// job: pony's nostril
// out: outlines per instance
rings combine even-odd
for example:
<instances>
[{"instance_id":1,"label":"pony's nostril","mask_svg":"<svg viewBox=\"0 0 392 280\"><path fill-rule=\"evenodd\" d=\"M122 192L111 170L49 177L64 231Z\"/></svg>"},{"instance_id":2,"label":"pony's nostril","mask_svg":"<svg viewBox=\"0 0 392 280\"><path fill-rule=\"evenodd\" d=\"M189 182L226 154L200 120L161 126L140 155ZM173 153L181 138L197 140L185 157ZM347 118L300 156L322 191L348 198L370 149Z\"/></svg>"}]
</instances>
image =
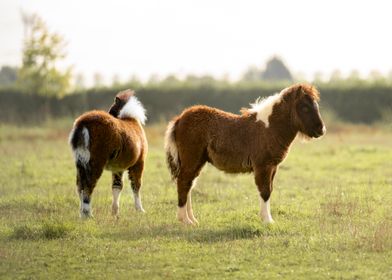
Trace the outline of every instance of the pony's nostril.
<instances>
[{"instance_id":1,"label":"pony's nostril","mask_svg":"<svg viewBox=\"0 0 392 280\"><path fill-rule=\"evenodd\" d=\"M320 131L324 131L325 127L323 123L321 123L317 125L317 129Z\"/></svg>"}]
</instances>

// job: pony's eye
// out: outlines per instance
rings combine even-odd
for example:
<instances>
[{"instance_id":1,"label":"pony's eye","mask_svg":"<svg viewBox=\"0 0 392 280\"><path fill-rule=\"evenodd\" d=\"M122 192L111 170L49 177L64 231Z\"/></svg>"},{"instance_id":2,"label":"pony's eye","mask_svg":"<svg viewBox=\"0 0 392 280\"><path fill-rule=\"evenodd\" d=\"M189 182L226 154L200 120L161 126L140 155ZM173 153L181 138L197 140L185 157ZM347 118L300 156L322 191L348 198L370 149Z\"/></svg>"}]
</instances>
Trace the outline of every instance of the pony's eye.
<instances>
[{"instance_id":1,"label":"pony's eye","mask_svg":"<svg viewBox=\"0 0 392 280\"><path fill-rule=\"evenodd\" d=\"M308 106L304 106L302 109L302 110L304 113L308 113L310 110Z\"/></svg>"}]
</instances>

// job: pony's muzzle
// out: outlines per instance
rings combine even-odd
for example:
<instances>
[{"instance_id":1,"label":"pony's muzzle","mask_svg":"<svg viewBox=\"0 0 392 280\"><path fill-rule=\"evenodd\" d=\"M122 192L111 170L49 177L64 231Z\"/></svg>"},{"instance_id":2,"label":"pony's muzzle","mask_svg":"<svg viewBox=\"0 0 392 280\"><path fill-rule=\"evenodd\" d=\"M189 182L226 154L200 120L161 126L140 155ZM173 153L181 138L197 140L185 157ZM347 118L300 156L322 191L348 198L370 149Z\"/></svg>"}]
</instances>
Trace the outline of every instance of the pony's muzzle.
<instances>
[{"instance_id":1,"label":"pony's muzzle","mask_svg":"<svg viewBox=\"0 0 392 280\"><path fill-rule=\"evenodd\" d=\"M319 125L316 129L315 128L314 135L311 137L318 138L322 136L325 135L326 131L326 128L324 124Z\"/></svg>"}]
</instances>

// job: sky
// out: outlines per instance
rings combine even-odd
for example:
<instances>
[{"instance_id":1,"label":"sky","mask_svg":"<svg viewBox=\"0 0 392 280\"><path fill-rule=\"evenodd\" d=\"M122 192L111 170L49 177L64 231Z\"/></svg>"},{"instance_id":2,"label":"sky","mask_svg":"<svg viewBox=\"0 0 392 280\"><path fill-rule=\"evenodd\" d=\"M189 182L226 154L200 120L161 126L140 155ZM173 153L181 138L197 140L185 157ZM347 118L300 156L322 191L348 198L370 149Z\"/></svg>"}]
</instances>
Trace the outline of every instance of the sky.
<instances>
[{"instance_id":1,"label":"sky","mask_svg":"<svg viewBox=\"0 0 392 280\"><path fill-rule=\"evenodd\" d=\"M348 1L338 0L321 1L317 0L276 0L272 1L254 0L227 1L213 0L142 0L138 1L122 0L69 0L65 1L45 0L0 0L0 65L21 65L23 29L21 11L38 14L45 20L51 31L62 34L68 42L66 64L72 66L75 73L81 73L88 79L98 72L110 81L115 74L122 80L128 80L133 74L145 80L152 75L165 76L171 74L183 77L189 74L203 75L207 74L219 77L227 76L232 80L238 79L251 64L262 68L266 60L275 55L280 56L292 72L310 80L317 71L328 74L339 69L343 75L347 75L353 70L358 70L361 75L366 76L373 70L386 74L392 70L392 2L377 0Z\"/></svg>"}]
</instances>

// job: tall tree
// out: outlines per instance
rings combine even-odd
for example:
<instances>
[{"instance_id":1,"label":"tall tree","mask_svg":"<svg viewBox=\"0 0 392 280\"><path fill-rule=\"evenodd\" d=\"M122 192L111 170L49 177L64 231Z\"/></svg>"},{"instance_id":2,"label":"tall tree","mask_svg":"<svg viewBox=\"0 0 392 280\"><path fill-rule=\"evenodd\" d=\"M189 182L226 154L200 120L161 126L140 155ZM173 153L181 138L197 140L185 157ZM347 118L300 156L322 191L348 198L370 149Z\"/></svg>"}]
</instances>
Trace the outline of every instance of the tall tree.
<instances>
[{"instance_id":1,"label":"tall tree","mask_svg":"<svg viewBox=\"0 0 392 280\"><path fill-rule=\"evenodd\" d=\"M46 24L39 16L23 14L23 19L25 30L25 35L23 53L23 64L19 71L17 83L22 90L27 93L32 94L51 96L63 96L70 88L71 71L70 67L62 71L58 69L58 63L65 58L66 54L64 49L66 44L62 36L56 33L50 32Z\"/></svg>"}]
</instances>

